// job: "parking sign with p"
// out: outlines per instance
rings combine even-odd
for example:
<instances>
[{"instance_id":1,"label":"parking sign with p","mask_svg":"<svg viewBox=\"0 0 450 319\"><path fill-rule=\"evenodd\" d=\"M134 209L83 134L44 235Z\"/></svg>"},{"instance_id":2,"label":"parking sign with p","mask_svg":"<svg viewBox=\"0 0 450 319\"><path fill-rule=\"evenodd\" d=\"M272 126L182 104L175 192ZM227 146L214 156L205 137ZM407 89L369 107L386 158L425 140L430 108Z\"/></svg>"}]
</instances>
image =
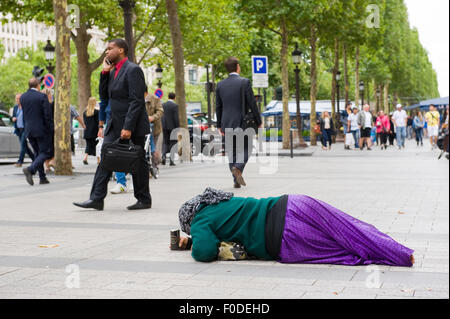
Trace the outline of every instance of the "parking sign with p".
<instances>
[{"instance_id":1,"label":"parking sign with p","mask_svg":"<svg viewBox=\"0 0 450 319\"><path fill-rule=\"evenodd\" d=\"M252 56L252 63L253 83L253 87L258 88L267 88L268 86L268 58L265 56Z\"/></svg>"}]
</instances>

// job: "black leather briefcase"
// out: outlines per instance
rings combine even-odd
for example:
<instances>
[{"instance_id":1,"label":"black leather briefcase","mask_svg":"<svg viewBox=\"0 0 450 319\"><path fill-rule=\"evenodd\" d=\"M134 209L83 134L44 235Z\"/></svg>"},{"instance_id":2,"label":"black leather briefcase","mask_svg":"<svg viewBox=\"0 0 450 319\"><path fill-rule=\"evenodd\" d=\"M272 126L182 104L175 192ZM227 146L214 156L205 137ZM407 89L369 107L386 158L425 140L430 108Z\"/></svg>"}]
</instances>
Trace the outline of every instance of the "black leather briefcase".
<instances>
[{"instance_id":1,"label":"black leather briefcase","mask_svg":"<svg viewBox=\"0 0 450 319\"><path fill-rule=\"evenodd\" d=\"M101 160L100 164L104 168L110 171L128 173L136 173L141 164L144 159L144 151L142 147L137 145L133 144L131 140L126 141L119 139L112 143L104 145L102 149Z\"/></svg>"}]
</instances>

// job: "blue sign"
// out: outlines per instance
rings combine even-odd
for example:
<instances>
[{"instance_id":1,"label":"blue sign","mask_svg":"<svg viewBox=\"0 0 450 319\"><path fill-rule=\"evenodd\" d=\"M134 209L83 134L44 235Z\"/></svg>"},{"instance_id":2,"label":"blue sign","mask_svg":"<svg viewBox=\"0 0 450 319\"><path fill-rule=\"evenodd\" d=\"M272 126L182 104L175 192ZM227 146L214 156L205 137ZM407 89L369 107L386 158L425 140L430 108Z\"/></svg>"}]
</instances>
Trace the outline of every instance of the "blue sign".
<instances>
[{"instance_id":1,"label":"blue sign","mask_svg":"<svg viewBox=\"0 0 450 319\"><path fill-rule=\"evenodd\" d=\"M154 94L160 99L163 97L163 92L162 90L158 88L155 92Z\"/></svg>"},{"instance_id":2,"label":"blue sign","mask_svg":"<svg viewBox=\"0 0 450 319\"><path fill-rule=\"evenodd\" d=\"M256 74L267 74L268 72L268 61L267 57L252 57L253 59L253 73Z\"/></svg>"},{"instance_id":3,"label":"blue sign","mask_svg":"<svg viewBox=\"0 0 450 319\"><path fill-rule=\"evenodd\" d=\"M52 89L54 87L55 83L55 79L53 75L51 74L47 74L44 78L44 84L46 88Z\"/></svg>"},{"instance_id":4,"label":"blue sign","mask_svg":"<svg viewBox=\"0 0 450 319\"><path fill-rule=\"evenodd\" d=\"M269 84L268 69L268 57L266 56L252 56L252 61L253 87L256 88L267 88Z\"/></svg>"}]
</instances>

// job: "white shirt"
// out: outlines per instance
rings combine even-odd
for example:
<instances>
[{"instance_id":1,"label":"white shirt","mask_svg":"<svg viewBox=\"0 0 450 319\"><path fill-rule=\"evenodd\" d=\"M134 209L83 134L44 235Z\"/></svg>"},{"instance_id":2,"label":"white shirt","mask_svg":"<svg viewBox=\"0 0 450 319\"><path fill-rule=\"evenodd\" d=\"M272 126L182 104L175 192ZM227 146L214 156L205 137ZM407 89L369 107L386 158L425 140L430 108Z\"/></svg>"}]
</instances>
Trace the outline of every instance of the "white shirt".
<instances>
[{"instance_id":1,"label":"white shirt","mask_svg":"<svg viewBox=\"0 0 450 319\"><path fill-rule=\"evenodd\" d=\"M329 118L325 118L324 121L324 128L326 129L330 129L330 120Z\"/></svg>"},{"instance_id":2,"label":"white shirt","mask_svg":"<svg viewBox=\"0 0 450 319\"><path fill-rule=\"evenodd\" d=\"M393 115L393 119L396 125L396 126L401 127L406 127L406 124L407 114L405 110L400 110L402 111L395 111Z\"/></svg>"},{"instance_id":3,"label":"white shirt","mask_svg":"<svg viewBox=\"0 0 450 319\"><path fill-rule=\"evenodd\" d=\"M356 114L353 113L349 115L348 119L350 122L351 127L350 130L353 131L358 130L359 128L357 120L358 120L358 114L354 115Z\"/></svg>"},{"instance_id":4,"label":"white shirt","mask_svg":"<svg viewBox=\"0 0 450 319\"><path fill-rule=\"evenodd\" d=\"M369 112L364 111L365 115L365 126L363 127L367 128L371 128L372 127L371 123L372 125L372 114Z\"/></svg>"}]
</instances>

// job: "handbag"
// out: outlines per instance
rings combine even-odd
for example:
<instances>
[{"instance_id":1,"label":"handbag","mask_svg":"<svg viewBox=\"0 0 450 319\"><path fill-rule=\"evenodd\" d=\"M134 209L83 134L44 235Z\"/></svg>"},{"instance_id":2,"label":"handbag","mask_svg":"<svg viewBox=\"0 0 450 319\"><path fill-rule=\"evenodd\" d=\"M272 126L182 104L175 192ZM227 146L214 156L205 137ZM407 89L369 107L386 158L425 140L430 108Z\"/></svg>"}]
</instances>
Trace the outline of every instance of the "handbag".
<instances>
[{"instance_id":1,"label":"handbag","mask_svg":"<svg viewBox=\"0 0 450 319\"><path fill-rule=\"evenodd\" d=\"M258 128L259 126L256 120L255 115L251 109L252 108L249 108L247 113L246 103L245 92L245 87L246 81L247 80L243 79L241 89L242 106L243 112L243 117L242 124L241 126L244 131L249 128L253 129L255 133L258 133Z\"/></svg>"},{"instance_id":2,"label":"handbag","mask_svg":"<svg viewBox=\"0 0 450 319\"><path fill-rule=\"evenodd\" d=\"M123 143L120 138L112 143L104 145L102 150L101 159L101 164L104 169L111 171L127 173L136 173L140 166L141 162L144 158L144 150L141 146L133 144L132 140L128 140L128 143Z\"/></svg>"}]
</instances>

